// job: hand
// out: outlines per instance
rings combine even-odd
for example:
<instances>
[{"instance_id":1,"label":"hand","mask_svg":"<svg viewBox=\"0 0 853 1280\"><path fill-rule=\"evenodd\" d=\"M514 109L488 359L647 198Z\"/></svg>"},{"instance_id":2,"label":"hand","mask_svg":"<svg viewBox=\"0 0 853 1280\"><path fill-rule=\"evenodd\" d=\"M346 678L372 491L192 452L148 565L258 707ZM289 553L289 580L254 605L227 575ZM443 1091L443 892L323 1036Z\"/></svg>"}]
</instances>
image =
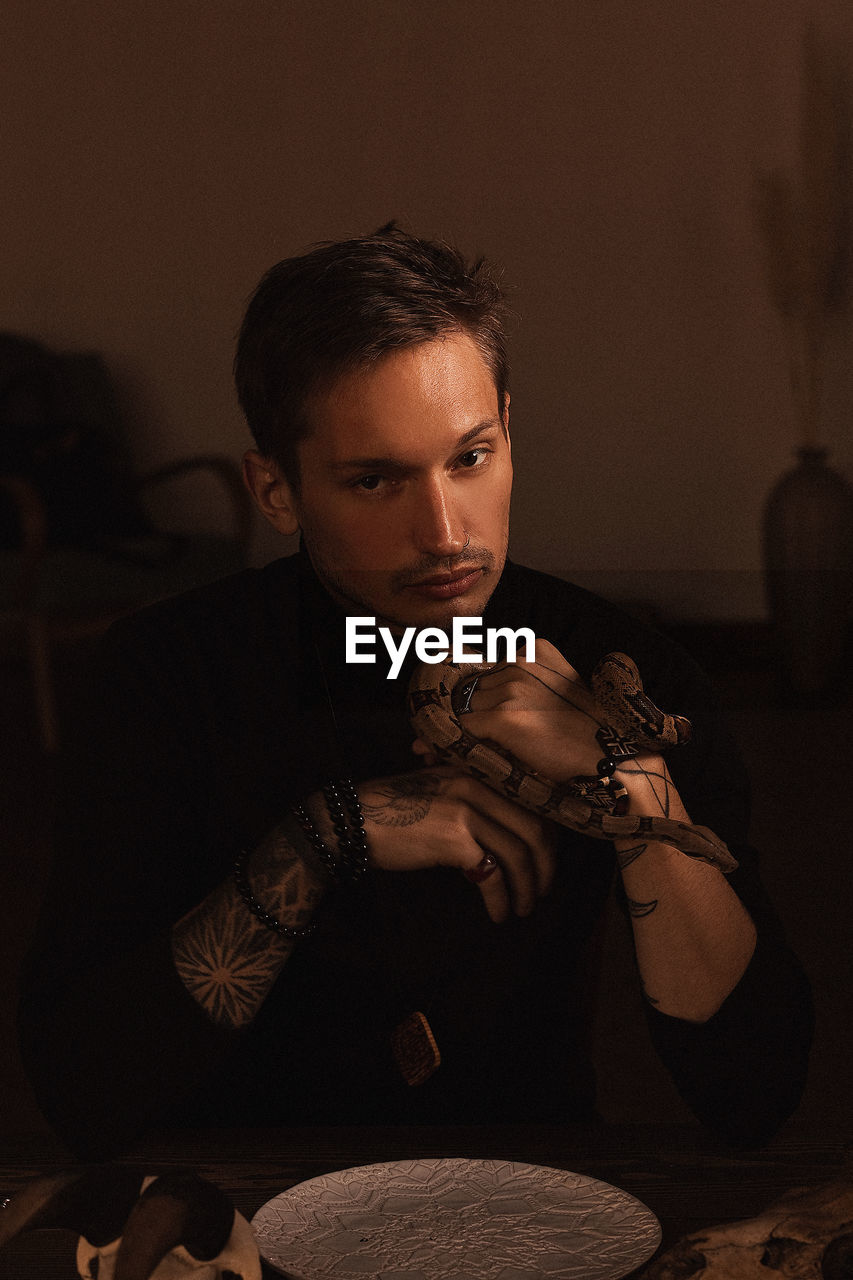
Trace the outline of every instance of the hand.
<instances>
[{"instance_id":1,"label":"hand","mask_svg":"<svg viewBox=\"0 0 853 1280\"><path fill-rule=\"evenodd\" d=\"M528 916L552 884L556 857L553 824L513 803L476 780L448 766L358 784L372 866L388 870L412 870L445 865L483 877L476 881L491 919L498 923L506 919L512 909L518 916ZM494 870L482 864L487 854L495 861Z\"/></svg>"},{"instance_id":2,"label":"hand","mask_svg":"<svg viewBox=\"0 0 853 1280\"><path fill-rule=\"evenodd\" d=\"M596 715L595 700L576 671L548 640L536 639L535 662L530 663L523 659L491 669L479 677L464 720L465 729L484 742L490 741L510 751L528 767L554 782L566 782L579 775L594 776L603 752L594 735L601 724ZM421 743L413 748L420 754L424 753Z\"/></svg>"}]
</instances>

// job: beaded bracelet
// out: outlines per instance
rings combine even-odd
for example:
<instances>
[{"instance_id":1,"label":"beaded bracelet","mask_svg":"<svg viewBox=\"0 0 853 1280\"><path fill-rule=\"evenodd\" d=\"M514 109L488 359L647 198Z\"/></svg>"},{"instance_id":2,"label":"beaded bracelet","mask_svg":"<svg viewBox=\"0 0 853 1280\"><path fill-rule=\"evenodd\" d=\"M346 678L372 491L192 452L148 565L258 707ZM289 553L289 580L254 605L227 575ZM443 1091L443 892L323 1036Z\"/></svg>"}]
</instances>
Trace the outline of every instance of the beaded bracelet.
<instances>
[{"instance_id":1,"label":"beaded bracelet","mask_svg":"<svg viewBox=\"0 0 853 1280\"><path fill-rule=\"evenodd\" d=\"M302 804L297 804L292 807L291 812L299 824L314 850L325 865L327 870L333 879L341 880L341 871L338 861L333 853L324 842L319 832L310 818Z\"/></svg>"},{"instance_id":2,"label":"beaded bracelet","mask_svg":"<svg viewBox=\"0 0 853 1280\"><path fill-rule=\"evenodd\" d=\"M328 811L338 842L338 873L340 878L351 884L365 874L368 868L368 848L363 815L355 786L350 779L343 779L337 783L329 782L322 788ZM346 802L346 813L341 798Z\"/></svg>"},{"instance_id":3,"label":"beaded bracelet","mask_svg":"<svg viewBox=\"0 0 853 1280\"><path fill-rule=\"evenodd\" d=\"M311 922L306 925L296 927L287 925L281 922L264 908L260 902L253 895L246 875L245 866L248 855L247 850L242 850L236 860L233 871L233 878L239 895L250 912L267 928L286 940L300 940L312 934L317 928L316 922Z\"/></svg>"},{"instance_id":4,"label":"beaded bracelet","mask_svg":"<svg viewBox=\"0 0 853 1280\"><path fill-rule=\"evenodd\" d=\"M637 755L637 749L623 738L611 726L601 725L596 733L597 741L606 754L597 764L597 776L604 784L613 802L611 812L618 817L627 813L630 799L626 787L613 776L620 764Z\"/></svg>"},{"instance_id":5,"label":"beaded bracelet","mask_svg":"<svg viewBox=\"0 0 853 1280\"><path fill-rule=\"evenodd\" d=\"M613 801L612 812L615 816L623 816L627 811L629 803L629 794L624 785L614 776L619 762L611 757L605 757L597 763L597 775L599 780L605 787L607 792Z\"/></svg>"},{"instance_id":6,"label":"beaded bracelet","mask_svg":"<svg viewBox=\"0 0 853 1280\"><path fill-rule=\"evenodd\" d=\"M363 816L355 787L350 779L343 779L337 783L330 781L321 788L337 840L337 856L328 847L302 804L293 805L291 811L311 845L334 880L351 884L365 874L368 868L368 849ZM346 802L346 812L341 797Z\"/></svg>"}]
</instances>

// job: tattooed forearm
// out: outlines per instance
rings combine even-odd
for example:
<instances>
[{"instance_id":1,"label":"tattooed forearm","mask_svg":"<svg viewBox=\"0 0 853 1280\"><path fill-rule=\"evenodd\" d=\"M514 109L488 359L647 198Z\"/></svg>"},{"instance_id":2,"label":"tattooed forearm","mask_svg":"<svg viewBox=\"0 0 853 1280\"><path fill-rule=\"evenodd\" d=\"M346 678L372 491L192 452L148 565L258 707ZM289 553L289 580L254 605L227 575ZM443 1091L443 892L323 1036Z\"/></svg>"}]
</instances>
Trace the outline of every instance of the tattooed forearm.
<instances>
[{"instance_id":1,"label":"tattooed forearm","mask_svg":"<svg viewBox=\"0 0 853 1280\"><path fill-rule=\"evenodd\" d=\"M658 906L658 899L653 899L647 902L641 902L628 897L626 899L629 913L632 918L643 918L652 914Z\"/></svg>"},{"instance_id":2,"label":"tattooed forearm","mask_svg":"<svg viewBox=\"0 0 853 1280\"><path fill-rule=\"evenodd\" d=\"M425 771L414 774L402 775L382 783L377 789L377 798L369 798L362 795L362 810L365 818L380 825L398 827L407 827L421 821L428 815L433 797L437 794L441 780L434 774Z\"/></svg>"},{"instance_id":3,"label":"tattooed forearm","mask_svg":"<svg viewBox=\"0 0 853 1280\"><path fill-rule=\"evenodd\" d=\"M665 765L659 768L647 767L636 759L619 767L617 772L620 776L624 775L635 779L641 777L646 780L650 792L664 817L670 817L671 805L671 792L673 785Z\"/></svg>"},{"instance_id":4,"label":"tattooed forearm","mask_svg":"<svg viewBox=\"0 0 853 1280\"><path fill-rule=\"evenodd\" d=\"M218 891L182 920L173 930L172 947L175 966L187 990L217 1024L232 1029L246 1025L259 1009L289 952L285 942L270 935L270 940L258 938L257 928L240 898L233 894L229 886Z\"/></svg>"},{"instance_id":5,"label":"tattooed forearm","mask_svg":"<svg viewBox=\"0 0 853 1280\"><path fill-rule=\"evenodd\" d=\"M620 871L623 871L639 858L648 848L647 843L641 843L626 849L617 851L616 855L617 865Z\"/></svg>"},{"instance_id":6,"label":"tattooed forearm","mask_svg":"<svg viewBox=\"0 0 853 1280\"><path fill-rule=\"evenodd\" d=\"M217 1024L233 1030L248 1024L257 1013L295 944L270 931L248 911L231 880L221 885L174 927L172 933L172 952L176 970L190 994ZM253 894L279 920L295 928L308 923L323 895L323 882L303 860L294 841L298 840L290 830L279 828L252 854L248 873Z\"/></svg>"}]
</instances>

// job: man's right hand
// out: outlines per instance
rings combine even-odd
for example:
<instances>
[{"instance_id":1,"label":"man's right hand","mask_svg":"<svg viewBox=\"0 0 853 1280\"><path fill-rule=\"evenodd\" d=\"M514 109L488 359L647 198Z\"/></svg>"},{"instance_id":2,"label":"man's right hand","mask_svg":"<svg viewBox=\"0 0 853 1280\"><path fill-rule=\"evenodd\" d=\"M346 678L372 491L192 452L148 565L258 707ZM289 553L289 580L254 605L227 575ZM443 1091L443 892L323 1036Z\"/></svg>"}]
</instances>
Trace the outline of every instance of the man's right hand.
<instances>
[{"instance_id":1,"label":"man's right hand","mask_svg":"<svg viewBox=\"0 0 853 1280\"><path fill-rule=\"evenodd\" d=\"M402 775L359 783L357 788L365 820L371 865L387 870L414 870L437 866L457 867L477 884L491 919L499 924L513 911L521 917L531 914L539 898L549 891L555 871L555 825L509 800L477 780L448 766L439 766ZM495 860L496 867L488 874L487 854Z\"/></svg>"}]
</instances>

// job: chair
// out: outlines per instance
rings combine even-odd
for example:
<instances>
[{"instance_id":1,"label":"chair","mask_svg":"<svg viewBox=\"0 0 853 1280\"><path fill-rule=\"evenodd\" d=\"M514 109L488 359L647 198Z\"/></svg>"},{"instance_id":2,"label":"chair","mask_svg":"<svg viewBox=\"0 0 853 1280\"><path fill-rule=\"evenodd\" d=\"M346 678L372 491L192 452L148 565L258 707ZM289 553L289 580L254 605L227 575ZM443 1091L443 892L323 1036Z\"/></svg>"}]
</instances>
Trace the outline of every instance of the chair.
<instances>
[{"instance_id":1,"label":"chair","mask_svg":"<svg viewBox=\"0 0 853 1280\"><path fill-rule=\"evenodd\" d=\"M139 476L132 473L121 450L121 416L112 380L102 359L93 353L57 354L30 339L0 333L0 615L20 638L30 672L42 745L46 752L56 751L60 740L54 672L56 646L100 634L114 619L141 606L234 572L246 565L252 526L252 504L235 463L219 455L182 458ZM228 533L180 533L162 529L147 508L147 497L170 486L182 486L195 475L214 481L227 498Z\"/></svg>"}]
</instances>

